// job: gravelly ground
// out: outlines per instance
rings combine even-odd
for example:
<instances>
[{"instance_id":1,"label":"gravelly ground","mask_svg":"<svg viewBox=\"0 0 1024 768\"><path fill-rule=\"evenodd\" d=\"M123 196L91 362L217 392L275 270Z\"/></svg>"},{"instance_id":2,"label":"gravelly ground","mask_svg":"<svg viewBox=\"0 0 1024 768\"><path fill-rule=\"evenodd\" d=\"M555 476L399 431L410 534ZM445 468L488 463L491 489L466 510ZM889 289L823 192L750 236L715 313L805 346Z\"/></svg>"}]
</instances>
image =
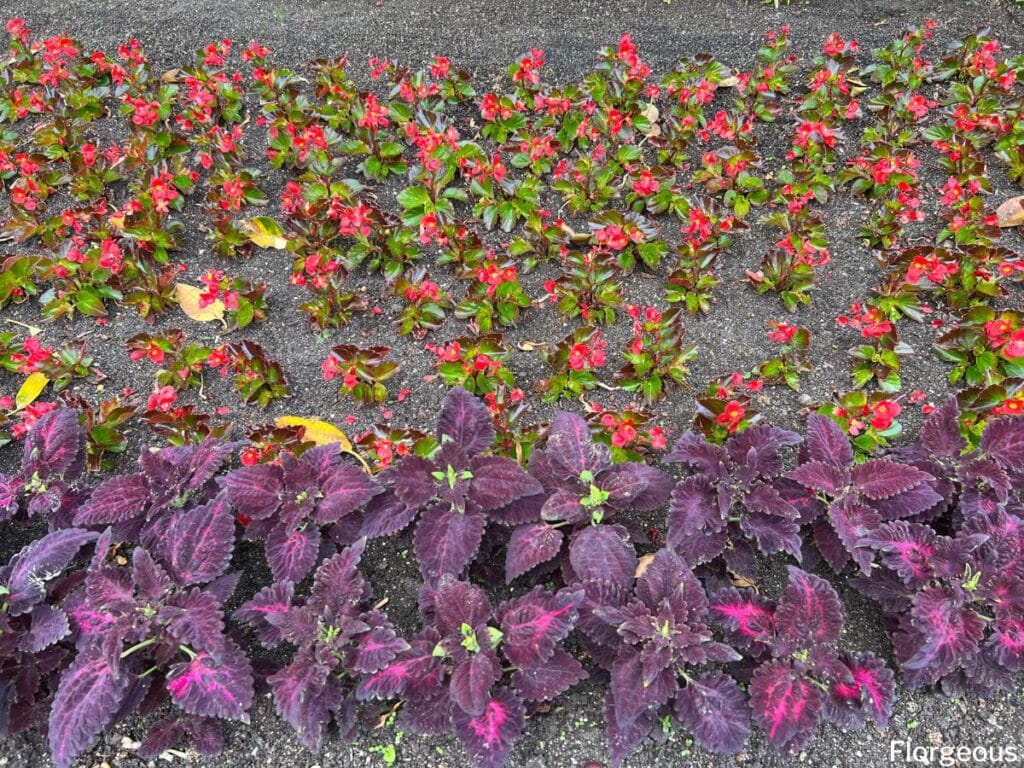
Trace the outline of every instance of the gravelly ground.
<instances>
[{"instance_id":1,"label":"gravelly ground","mask_svg":"<svg viewBox=\"0 0 1024 768\"><path fill-rule=\"evenodd\" d=\"M66 31L89 46L110 49L129 37L137 37L158 67L179 66L214 36L267 43L281 61L296 66L316 57L345 52L358 64L372 54L392 56L418 67L440 52L474 72L478 86L502 75L507 64L528 48L542 47L555 79L576 79L592 67L595 51L629 30L657 74L681 56L709 51L728 65L746 66L764 31L783 23L792 24L794 49L802 55L816 51L829 32L837 31L869 48L887 43L905 27L931 15L940 21L942 41L990 24L1010 52L1024 51L1024 11L1005 3L913 0L906 2L810 2L775 11L758 3L642 0L617 2L456 0L452 2L321 0L286 3L275 0L196 1L4 0L0 16L23 16L37 33ZM812 766L870 766L890 764L890 740L911 740L918 745L1017 745L1024 753L1024 702L1021 691L986 702L958 702L901 689L890 731L849 734L827 726L798 760L777 758L758 736L738 758L717 758L687 746L681 735L665 744L650 743L632 757L628 766L776 766L797 762ZM319 366L331 345L347 340L395 343L389 328L369 316L323 340L313 336L294 307L304 295L287 283L290 264L275 253L260 252L238 271L270 284L270 321L247 334L283 364L296 397L257 416L260 421L284 413L303 413L338 420L348 413L333 384L322 382ZM821 397L848 382L846 350L855 340L835 325L834 317L863 296L878 270L855 236L864 210L844 194L826 208L834 258L809 310L800 311L797 321L813 329L815 370L804 379L805 392ZM688 337L702 349L691 378L697 388L715 374L748 368L762 359L766 321L784 316L773 296L758 297L735 281L760 261L767 235L756 225L726 256L716 304L708 318L690 323ZM205 763L220 768L251 766L382 766L372 747L394 741L391 729L370 734L351 746L332 739L319 757L308 754L274 713L265 694L253 711L253 727L231 727L224 756ZM558 768L605 762L599 685L590 680L549 715L533 717L509 764L518 768ZM123 341L141 328L133 314L120 314L102 332L85 324L47 327L43 339L53 343L85 332L111 387L149 391L153 369L128 363ZM391 597L389 612L408 628L414 620L417 575L407 539L375 545L364 562L378 595ZM394 386L416 387L416 395L401 404L390 403L396 424L431 424L444 388L420 382L432 359L421 351L403 358L403 373ZM920 353L906 361L905 389L922 388L936 401L946 392L943 367L928 352L931 329L904 325L903 337ZM844 641L852 647L890 650L874 605L839 585L849 613ZM454 739L405 737L396 745L399 766L463 766L466 760ZM119 725L80 765L140 766L129 746L144 733L139 721ZM49 764L41 743L30 738L0 745L0 768L32 768ZM558 327L556 314L533 312L509 338L513 341L560 338L570 329ZM193 221L181 257L189 263L191 280L215 263ZM800 422L797 395L774 389L762 408L773 420L792 425ZM656 281L631 280L629 299L651 302L662 290ZM521 384L542 374L539 360L525 354L512 366ZM185 327L193 339L215 342L216 330L175 319L162 325ZM690 414L693 395L679 391L658 412ZM10 311L9 318L38 321L37 308L26 304ZM993 179L997 199L1013 193L1013 187L999 170ZM431 340L451 339L465 328L452 319ZM22 531L0 543L0 560L21 545ZM238 399L214 385L213 396L234 405ZM360 413L361 426L380 418L372 409ZM379 295L379 282L365 280L366 292ZM769 584L781 584L779 569L766 573ZM0 453L0 467L14 460L11 449ZM761 147L780 147L769 130ZM271 177L267 190L273 197L282 179ZM624 341L611 335L609 351L620 349Z\"/></svg>"}]
</instances>

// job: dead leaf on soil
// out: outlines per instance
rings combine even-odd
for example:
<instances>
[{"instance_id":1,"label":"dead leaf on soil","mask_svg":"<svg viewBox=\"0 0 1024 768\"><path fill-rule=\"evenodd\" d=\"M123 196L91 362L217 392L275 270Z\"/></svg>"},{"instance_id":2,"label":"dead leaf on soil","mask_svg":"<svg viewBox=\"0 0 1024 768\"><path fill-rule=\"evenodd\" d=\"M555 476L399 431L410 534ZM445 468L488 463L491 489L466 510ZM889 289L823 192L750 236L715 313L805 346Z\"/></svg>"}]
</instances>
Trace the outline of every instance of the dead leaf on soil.
<instances>
[{"instance_id":1,"label":"dead leaf on soil","mask_svg":"<svg viewBox=\"0 0 1024 768\"><path fill-rule=\"evenodd\" d=\"M738 77L735 75L730 75L730 76L720 79L717 85L717 88L729 88L734 87L738 85L739 81Z\"/></svg>"},{"instance_id":2,"label":"dead leaf on soil","mask_svg":"<svg viewBox=\"0 0 1024 768\"><path fill-rule=\"evenodd\" d=\"M271 217L259 216L242 223L242 227L250 241L257 246L263 248L281 250L287 248L288 241L280 224Z\"/></svg>"},{"instance_id":3,"label":"dead leaf on soil","mask_svg":"<svg viewBox=\"0 0 1024 768\"><path fill-rule=\"evenodd\" d=\"M1024 225L1024 196L1018 196L1005 201L996 210L999 227L1015 227Z\"/></svg>"},{"instance_id":4,"label":"dead leaf on soil","mask_svg":"<svg viewBox=\"0 0 1024 768\"><path fill-rule=\"evenodd\" d=\"M200 300L203 292L197 287L182 283L175 283L175 297L182 311L190 318L198 322L207 322L218 320L223 322L226 308L222 301L216 300L202 307Z\"/></svg>"},{"instance_id":5,"label":"dead leaf on soil","mask_svg":"<svg viewBox=\"0 0 1024 768\"><path fill-rule=\"evenodd\" d=\"M635 571L635 578L639 579L646 571L649 567L655 556L654 554L645 554L639 558Z\"/></svg>"}]
</instances>

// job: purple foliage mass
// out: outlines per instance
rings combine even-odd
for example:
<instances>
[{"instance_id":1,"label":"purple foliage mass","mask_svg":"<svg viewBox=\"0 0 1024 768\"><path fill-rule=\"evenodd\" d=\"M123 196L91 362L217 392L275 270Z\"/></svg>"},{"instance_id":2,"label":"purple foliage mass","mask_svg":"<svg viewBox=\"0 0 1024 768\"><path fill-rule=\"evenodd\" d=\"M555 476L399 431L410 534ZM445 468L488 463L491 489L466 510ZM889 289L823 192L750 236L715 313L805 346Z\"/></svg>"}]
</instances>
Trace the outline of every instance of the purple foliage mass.
<instances>
[{"instance_id":1,"label":"purple foliage mass","mask_svg":"<svg viewBox=\"0 0 1024 768\"><path fill-rule=\"evenodd\" d=\"M878 655L840 646L845 611L833 585L809 571L822 556L835 573L878 603L893 629L894 657L906 685L981 696L1014 687L1024 666L1024 418L996 418L968 444L954 399L933 412L916 443L859 462L843 430L823 416L810 416L806 437L767 425L752 426L717 445L691 432L680 437L666 460L682 469L681 479L642 462L616 463L581 418L560 412L524 467L489 453L496 433L483 402L462 390L451 391L439 416L436 449L371 477L330 445L268 463L230 469L235 444L216 441L141 453L138 472L91 484L83 477L85 436L75 411L46 413L28 434L21 469L0 479L0 519L43 517L50 529L0 566L0 738L31 728L45 730L57 766L67 767L111 725L132 713L159 714L140 743L139 756L149 760L182 743L207 756L223 748L222 720L247 720L258 682L269 687L277 710L312 751L320 748L331 726L348 739L381 701L400 699L403 724L416 732L454 733L475 767L496 768L506 761L528 718L593 673L609 683L604 705L610 756L618 763L670 720L711 753L739 753L755 727L781 753L804 749L823 720L846 728L885 727L893 711L895 676ZM399 534L415 523L410 537L424 580L419 597L422 627L405 637L376 603L359 567L368 539ZM231 569L239 538L262 542L273 579L226 616L241 573ZM750 588L761 556L788 560L788 585L774 599ZM469 578L493 555L503 556L509 597L498 604ZM668 508L666 547L643 555L641 515ZM259 647L276 650L272 659L249 660Z\"/></svg>"}]
</instances>

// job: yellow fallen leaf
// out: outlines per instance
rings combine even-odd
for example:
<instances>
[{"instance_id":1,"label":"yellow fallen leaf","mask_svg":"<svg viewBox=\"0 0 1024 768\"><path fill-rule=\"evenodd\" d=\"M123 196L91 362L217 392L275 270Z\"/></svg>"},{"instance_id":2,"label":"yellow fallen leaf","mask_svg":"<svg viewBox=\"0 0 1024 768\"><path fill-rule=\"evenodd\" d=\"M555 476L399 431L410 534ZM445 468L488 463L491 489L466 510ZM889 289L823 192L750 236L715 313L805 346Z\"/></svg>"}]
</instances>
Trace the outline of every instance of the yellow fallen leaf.
<instances>
[{"instance_id":1,"label":"yellow fallen leaf","mask_svg":"<svg viewBox=\"0 0 1024 768\"><path fill-rule=\"evenodd\" d=\"M182 311L190 318L198 322L209 322L215 320L223 321L225 313L225 306L222 301L218 300L201 307L200 298L203 292L197 287L182 283L175 283L175 297Z\"/></svg>"},{"instance_id":2,"label":"yellow fallen leaf","mask_svg":"<svg viewBox=\"0 0 1024 768\"><path fill-rule=\"evenodd\" d=\"M318 420L295 416L281 416L274 421L277 427L300 426L305 427L304 439L321 446L333 444L339 444L341 452L352 452L354 447L345 433L330 423Z\"/></svg>"},{"instance_id":3,"label":"yellow fallen leaf","mask_svg":"<svg viewBox=\"0 0 1024 768\"><path fill-rule=\"evenodd\" d=\"M242 227L251 242L261 248L283 250L288 246L288 240L284 236L284 230L272 217L258 216L242 223Z\"/></svg>"},{"instance_id":4,"label":"yellow fallen leaf","mask_svg":"<svg viewBox=\"0 0 1024 768\"><path fill-rule=\"evenodd\" d=\"M719 88L729 88L734 87L738 85L739 81L738 77L735 75L730 75L719 80L716 87Z\"/></svg>"},{"instance_id":5,"label":"yellow fallen leaf","mask_svg":"<svg viewBox=\"0 0 1024 768\"><path fill-rule=\"evenodd\" d=\"M22 409L29 405L37 399L49 382L48 377L40 372L34 372L27 377L17 392L15 400L17 410Z\"/></svg>"},{"instance_id":6,"label":"yellow fallen leaf","mask_svg":"<svg viewBox=\"0 0 1024 768\"><path fill-rule=\"evenodd\" d=\"M1024 225L1024 196L1019 196L1003 202L996 210L999 227L1015 227Z\"/></svg>"}]
</instances>

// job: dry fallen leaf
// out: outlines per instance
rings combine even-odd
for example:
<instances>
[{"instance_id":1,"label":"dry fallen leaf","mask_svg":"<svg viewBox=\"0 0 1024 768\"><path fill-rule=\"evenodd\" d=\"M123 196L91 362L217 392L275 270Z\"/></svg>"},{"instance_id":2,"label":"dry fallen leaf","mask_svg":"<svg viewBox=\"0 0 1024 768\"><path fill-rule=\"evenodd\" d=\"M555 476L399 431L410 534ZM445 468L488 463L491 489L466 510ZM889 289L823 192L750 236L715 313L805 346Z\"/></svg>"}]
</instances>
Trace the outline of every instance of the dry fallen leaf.
<instances>
[{"instance_id":1,"label":"dry fallen leaf","mask_svg":"<svg viewBox=\"0 0 1024 768\"><path fill-rule=\"evenodd\" d=\"M997 208L997 212L998 223L1000 227L1015 227L1024 225L1024 196L1019 196L1005 201Z\"/></svg>"},{"instance_id":2,"label":"dry fallen leaf","mask_svg":"<svg viewBox=\"0 0 1024 768\"><path fill-rule=\"evenodd\" d=\"M284 230L272 217L258 216L242 223L242 227L250 241L257 246L262 248L282 250L288 246L288 240L284 236Z\"/></svg>"},{"instance_id":3,"label":"dry fallen leaf","mask_svg":"<svg viewBox=\"0 0 1024 768\"><path fill-rule=\"evenodd\" d=\"M736 75L730 75L730 76L720 79L717 85L717 88L727 88L734 87L738 84L739 80Z\"/></svg>"},{"instance_id":4,"label":"dry fallen leaf","mask_svg":"<svg viewBox=\"0 0 1024 768\"><path fill-rule=\"evenodd\" d=\"M639 558L635 571L635 578L640 578L646 571L655 557L655 554L646 554Z\"/></svg>"},{"instance_id":5,"label":"dry fallen leaf","mask_svg":"<svg viewBox=\"0 0 1024 768\"><path fill-rule=\"evenodd\" d=\"M15 403L18 410L22 409L29 405L37 399L49 382L48 377L40 372L34 372L27 377L16 394Z\"/></svg>"},{"instance_id":6,"label":"dry fallen leaf","mask_svg":"<svg viewBox=\"0 0 1024 768\"><path fill-rule=\"evenodd\" d=\"M205 306L201 306L200 299L202 292L199 288L182 283L175 283L175 297L182 311L190 318L199 322L209 322L215 320L224 321L225 307L222 301L217 300Z\"/></svg>"},{"instance_id":7,"label":"dry fallen leaf","mask_svg":"<svg viewBox=\"0 0 1024 768\"><path fill-rule=\"evenodd\" d=\"M334 444L339 444L341 450L345 452L353 452L353 445L344 432L330 423L319 420L287 415L276 419L275 423L277 427L300 426L305 428L304 438L309 441L319 446Z\"/></svg>"}]
</instances>

